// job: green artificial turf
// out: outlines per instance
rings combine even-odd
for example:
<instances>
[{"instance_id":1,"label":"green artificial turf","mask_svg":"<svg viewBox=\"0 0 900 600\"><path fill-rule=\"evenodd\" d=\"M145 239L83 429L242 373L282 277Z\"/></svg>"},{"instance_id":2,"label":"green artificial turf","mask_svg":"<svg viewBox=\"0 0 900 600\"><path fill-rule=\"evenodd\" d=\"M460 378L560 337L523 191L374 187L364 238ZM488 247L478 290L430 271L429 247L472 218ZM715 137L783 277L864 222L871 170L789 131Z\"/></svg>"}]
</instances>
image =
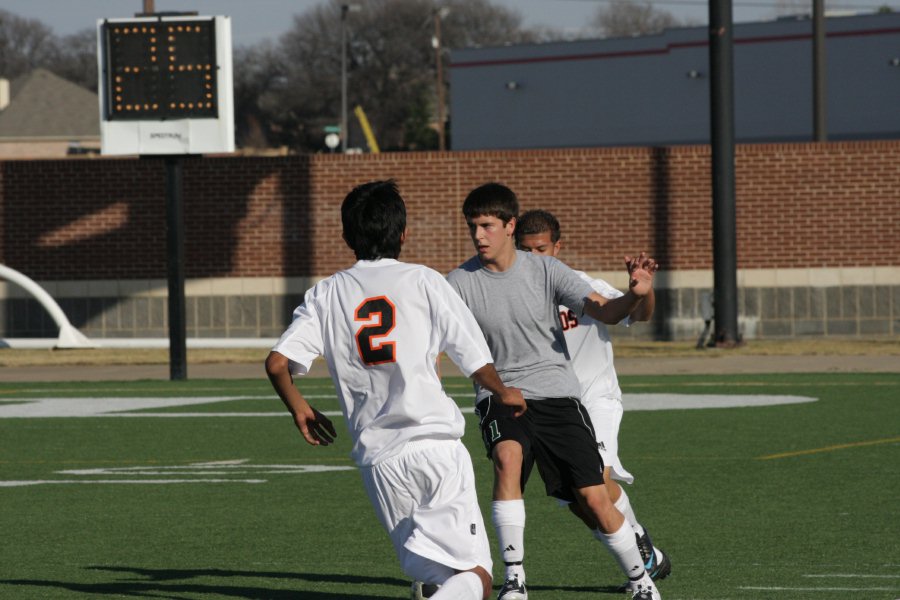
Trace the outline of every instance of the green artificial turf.
<instances>
[{"instance_id":1,"label":"green artificial turf","mask_svg":"<svg viewBox=\"0 0 900 600\"><path fill-rule=\"evenodd\" d=\"M277 599L408 598L408 586L388 540L376 522L349 456L348 438L337 415L339 437L336 446L315 449L304 443L266 380L0 384L0 407L48 397L77 402L90 398L217 397L214 403L128 411L141 417L0 418L0 599L78 598ZM638 480L627 489L636 513L673 562L673 575L658 585L665 599L892 599L900 597L900 561L894 557L900 532L897 496L900 488L900 374L782 375L622 377L624 393L809 395L817 402L762 407L626 411L620 434L620 457ZM526 567L531 600L614 598L622 576L605 550L577 520L545 496L536 472L527 489ZM474 415L467 413L466 443L473 455L483 512L490 523L491 467L482 450ZM300 386L319 410L340 411L330 380L300 380ZM463 379L448 379L447 387L463 408L472 406L471 390ZM496 584L503 573L494 547ZM250 412L256 416L219 416Z\"/></svg>"}]
</instances>

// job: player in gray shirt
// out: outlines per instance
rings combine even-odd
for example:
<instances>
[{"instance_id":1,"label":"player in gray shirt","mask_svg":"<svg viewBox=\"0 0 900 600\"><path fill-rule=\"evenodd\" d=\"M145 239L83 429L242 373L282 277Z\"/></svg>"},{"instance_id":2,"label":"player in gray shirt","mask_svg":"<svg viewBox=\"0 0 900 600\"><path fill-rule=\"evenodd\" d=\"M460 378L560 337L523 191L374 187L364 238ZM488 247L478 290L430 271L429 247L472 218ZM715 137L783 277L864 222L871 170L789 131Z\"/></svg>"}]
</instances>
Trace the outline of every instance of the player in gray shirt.
<instances>
[{"instance_id":1,"label":"player in gray shirt","mask_svg":"<svg viewBox=\"0 0 900 600\"><path fill-rule=\"evenodd\" d=\"M556 259L532 255L515 249L514 233L519 207L515 194L508 187L491 182L471 191L462 208L477 255L450 273L447 278L472 311L484 333L495 362L495 367L505 385L520 388L527 401L527 412L517 418L487 392L478 388L476 406L485 447L495 466L492 515L501 554L506 565L506 578L497 600L527 600L523 567L525 511L522 492L535 463L550 495L579 504L585 513L595 518L600 537L632 584L632 599L660 600L658 589L645 570L632 529L613 504L603 483L603 463L598 451L590 418L579 401L580 385L570 365L558 313L559 303L604 323L617 323L634 310L651 288L652 275L639 267L631 271L629 290L623 297L610 300L593 291L574 271Z\"/></svg>"},{"instance_id":2,"label":"player in gray shirt","mask_svg":"<svg viewBox=\"0 0 900 600\"><path fill-rule=\"evenodd\" d=\"M506 385L521 389L525 397L534 400L558 397L580 397L580 387L570 363L558 314L558 305L563 304L580 313L593 289L572 270L557 259L516 250L515 261L507 271L493 271L483 266L478 256L472 258L448 275L448 280L476 316L488 342L497 369ZM477 389L477 402L490 395L489 390ZM547 285L535 285L536 280Z\"/></svg>"}]
</instances>

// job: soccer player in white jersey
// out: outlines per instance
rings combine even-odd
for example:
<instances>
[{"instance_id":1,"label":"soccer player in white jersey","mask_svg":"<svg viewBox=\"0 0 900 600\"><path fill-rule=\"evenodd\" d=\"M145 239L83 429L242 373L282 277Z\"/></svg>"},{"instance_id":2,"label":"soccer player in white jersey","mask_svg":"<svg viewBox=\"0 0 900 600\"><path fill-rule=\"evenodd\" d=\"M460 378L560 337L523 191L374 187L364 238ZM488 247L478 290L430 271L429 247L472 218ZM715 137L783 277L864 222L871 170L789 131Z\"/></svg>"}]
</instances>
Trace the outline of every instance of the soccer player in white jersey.
<instances>
[{"instance_id":1,"label":"soccer player in white jersey","mask_svg":"<svg viewBox=\"0 0 900 600\"><path fill-rule=\"evenodd\" d=\"M435 362L443 351L480 386L489 389L518 415L526 409L520 390L504 386L493 366L491 354L475 319L441 274L423 266L397 261L407 234L405 205L393 181L378 181L361 185L349 193L341 207L343 237L355 254L358 262L313 286L306 294L291 323L266 360L266 371L274 388L292 415L296 426L309 444L328 446L337 434L330 420L310 406L293 383L292 375L305 375L316 358L324 355L352 440L351 455L359 467L364 486L382 526L388 531L403 571L415 580L440 586L433 599L482 600L491 595L491 560L489 544L477 499L471 457L461 441L465 420L454 401L443 390Z\"/></svg>"},{"instance_id":2,"label":"soccer player in white jersey","mask_svg":"<svg viewBox=\"0 0 900 600\"><path fill-rule=\"evenodd\" d=\"M573 368L582 388L581 400L591 417L599 450L604 461L604 481L614 505L628 520L635 533L646 569L654 580L663 579L671 573L671 562L666 554L654 546L648 533L637 519L625 491L616 480L631 484L635 478L623 466L618 454L618 433L623 413L622 396L614 366L612 344L606 325L586 315L578 316L565 306L559 306L560 318ZM557 258L562 247L560 225L554 215L544 210L529 210L519 216L515 233L517 246L520 250ZM652 288L643 301L620 323L627 326L632 322L649 320L652 316L655 300ZM590 284L596 292L609 299L620 297L622 293L604 280L592 278L582 271L575 272ZM642 254L636 258L626 257L626 265L630 272L639 265L653 274L658 268L656 261ZM596 534L596 528L575 503L568 506Z\"/></svg>"},{"instance_id":3,"label":"soccer player in white jersey","mask_svg":"<svg viewBox=\"0 0 900 600\"><path fill-rule=\"evenodd\" d=\"M598 535L629 580L632 599L657 600L661 597L645 568L632 528L613 504L603 482L603 461L598 451L590 418L579 400L581 389L568 358L558 312L560 303L570 307L579 316L583 312L606 323L616 323L635 310L652 288L652 274L641 267L632 271L628 293L610 301L594 291L589 284L557 259L516 250L514 236L519 207L515 193L503 184L489 183L473 190L463 203L463 211L477 254L448 275L448 280L472 311L486 337L498 373L505 384L521 389L529 410L517 418L487 390L476 388L476 408L487 453L494 463L492 517L506 574L497 600L528 600L523 565L525 514L523 491L532 467L536 464L548 495L579 504L599 530Z\"/></svg>"}]
</instances>

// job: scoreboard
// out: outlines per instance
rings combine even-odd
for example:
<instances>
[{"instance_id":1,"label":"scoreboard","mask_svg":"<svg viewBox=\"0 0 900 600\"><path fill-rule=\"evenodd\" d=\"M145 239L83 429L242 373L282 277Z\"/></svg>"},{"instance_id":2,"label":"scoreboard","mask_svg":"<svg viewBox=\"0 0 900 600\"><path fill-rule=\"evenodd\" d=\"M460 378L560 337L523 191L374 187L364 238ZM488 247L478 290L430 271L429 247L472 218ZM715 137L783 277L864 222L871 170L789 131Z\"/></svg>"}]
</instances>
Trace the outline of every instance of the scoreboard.
<instances>
[{"instance_id":1,"label":"scoreboard","mask_svg":"<svg viewBox=\"0 0 900 600\"><path fill-rule=\"evenodd\" d=\"M98 22L98 53L101 131L101 153L106 154L196 154L234 151L234 136L230 18L221 16L209 17L174 15L161 15L128 19L106 19Z\"/></svg>"}]
</instances>

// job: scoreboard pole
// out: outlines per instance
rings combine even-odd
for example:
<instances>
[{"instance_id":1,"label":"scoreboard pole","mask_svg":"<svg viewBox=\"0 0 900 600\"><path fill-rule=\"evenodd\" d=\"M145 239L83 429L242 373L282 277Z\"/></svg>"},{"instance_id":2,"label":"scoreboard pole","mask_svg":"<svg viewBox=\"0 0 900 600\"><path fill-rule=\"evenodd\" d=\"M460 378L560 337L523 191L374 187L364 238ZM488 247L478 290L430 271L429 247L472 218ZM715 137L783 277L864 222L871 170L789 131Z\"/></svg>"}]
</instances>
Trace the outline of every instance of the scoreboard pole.
<instances>
[{"instance_id":1,"label":"scoreboard pole","mask_svg":"<svg viewBox=\"0 0 900 600\"><path fill-rule=\"evenodd\" d=\"M185 273L185 244L183 182L183 157L234 151L234 133L231 42L231 20L225 16L203 17L191 12L143 14L131 19L98 19L98 81L100 104L101 150L104 155L136 155L162 161L165 173L166 237L170 380L187 380ZM153 3L145 0L145 13L153 13Z\"/></svg>"},{"instance_id":2,"label":"scoreboard pole","mask_svg":"<svg viewBox=\"0 0 900 600\"><path fill-rule=\"evenodd\" d=\"M182 156L178 155L164 156L167 226L168 315L169 334L170 380L187 380L185 300L185 276L184 269L185 259L184 206L182 194L182 181L183 169Z\"/></svg>"}]
</instances>

